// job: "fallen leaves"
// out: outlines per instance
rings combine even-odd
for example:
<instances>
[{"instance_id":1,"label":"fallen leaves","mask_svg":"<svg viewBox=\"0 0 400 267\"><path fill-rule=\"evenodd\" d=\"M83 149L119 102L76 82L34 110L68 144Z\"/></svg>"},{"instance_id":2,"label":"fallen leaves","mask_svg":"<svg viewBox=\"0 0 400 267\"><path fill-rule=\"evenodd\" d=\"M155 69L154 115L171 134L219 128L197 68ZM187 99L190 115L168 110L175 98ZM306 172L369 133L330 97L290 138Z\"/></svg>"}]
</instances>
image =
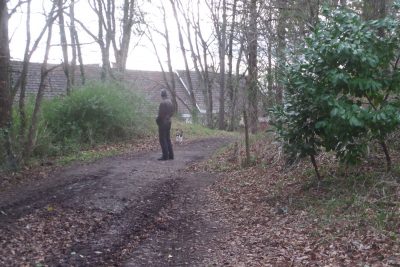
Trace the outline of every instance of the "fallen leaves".
<instances>
[{"instance_id":1,"label":"fallen leaves","mask_svg":"<svg viewBox=\"0 0 400 267\"><path fill-rule=\"evenodd\" d=\"M26 216L20 218L15 222L4 227L0 228L0 234L2 238L0 242L1 251L0 256L0 265L4 266L21 265L38 265L43 264L46 260L54 255L67 252L74 242L78 239L82 240L89 237L92 230L97 224L95 220L89 220L83 213L60 207L53 205L49 205L43 209L38 209L34 212Z\"/></svg>"},{"instance_id":2,"label":"fallen leaves","mask_svg":"<svg viewBox=\"0 0 400 267\"><path fill-rule=\"evenodd\" d=\"M191 168L195 170L219 171L222 178L213 186L209 192L213 199L213 205L221 210L219 215L232 230L221 242L219 248L208 263L217 265L244 266L400 266L400 222L399 213L394 217L397 221L397 236L393 236L393 232L380 229L373 223L372 217L377 215L377 209L371 209L369 215L360 214L368 210L368 206L381 198L371 199L370 192L376 189L367 186L369 180L361 181L364 192L358 189L355 200L346 195L348 191L334 194L330 191L335 186L339 187L343 185L320 185L313 182L312 166L306 162L301 162L293 168L287 168L279 154L279 149L266 137L255 142L252 147L252 153L255 157L256 166L245 168L240 167L240 158L243 153L240 148L238 160L232 160L232 151L235 147L222 152L211 160ZM318 159L331 168L326 172L335 172L336 164L330 155L322 154ZM398 193L399 184L395 184L391 197ZM379 197L388 196L388 192L379 192ZM362 215L366 219L363 224L359 222ZM394 206L398 209L399 205L395 203Z\"/></svg>"}]
</instances>

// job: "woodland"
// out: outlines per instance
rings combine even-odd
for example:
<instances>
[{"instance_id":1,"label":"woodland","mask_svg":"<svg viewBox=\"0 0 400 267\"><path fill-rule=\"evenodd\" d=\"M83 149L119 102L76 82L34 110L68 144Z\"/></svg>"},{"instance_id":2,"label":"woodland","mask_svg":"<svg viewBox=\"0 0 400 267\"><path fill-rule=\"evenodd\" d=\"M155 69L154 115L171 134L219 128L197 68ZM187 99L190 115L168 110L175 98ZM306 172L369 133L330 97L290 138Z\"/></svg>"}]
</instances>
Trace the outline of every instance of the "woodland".
<instances>
[{"instance_id":1,"label":"woodland","mask_svg":"<svg viewBox=\"0 0 400 267\"><path fill-rule=\"evenodd\" d=\"M84 151L91 151L95 158L109 156L110 149L116 154L138 142L153 142L156 131L151 106L142 96L127 88L124 77L131 50L144 43L154 54L173 103L178 105L174 75L177 56L183 61L189 96L186 106L191 110L194 125L185 125L175 118L177 126L188 132L201 128L201 136L235 136L234 142L208 160L188 168L192 171L208 171L220 174L220 179L208 191L210 198L221 211L219 219L231 227L232 232L212 248L209 264L241 266L338 266L398 266L400 262L400 141L400 2L395 0L159 0L89 0L87 12L97 22L90 26L76 12L82 3L78 0L44 0L41 14L44 24L36 37L30 33L33 0L1 0L0 8L0 178L11 185L36 174L45 165L55 165ZM11 80L11 43L10 19L18 14L23 17L26 43L22 61L23 66L16 79ZM64 97L44 99L47 77L55 68L48 60L56 49L61 56L61 63L67 82ZM97 82L87 80L84 69L86 40L96 47L101 63L101 74ZM28 72L32 58L41 49L43 53L39 86L35 95L27 95ZM204 114L198 112L196 90L201 90L206 106ZM201 77L201 88L194 88L191 78L191 71ZM218 112L215 112L215 93L218 100ZM260 123L260 118L266 118L267 125ZM211 88L216 81L218 92Z\"/></svg>"}]
</instances>

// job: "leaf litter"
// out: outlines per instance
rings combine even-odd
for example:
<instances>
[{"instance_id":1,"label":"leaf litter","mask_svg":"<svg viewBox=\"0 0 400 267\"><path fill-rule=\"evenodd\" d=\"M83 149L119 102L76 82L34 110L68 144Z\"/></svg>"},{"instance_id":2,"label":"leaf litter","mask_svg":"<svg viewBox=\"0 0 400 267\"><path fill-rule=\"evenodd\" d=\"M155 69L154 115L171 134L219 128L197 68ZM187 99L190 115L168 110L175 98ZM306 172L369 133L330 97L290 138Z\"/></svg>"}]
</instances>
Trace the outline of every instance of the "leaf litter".
<instances>
[{"instance_id":1,"label":"leaf litter","mask_svg":"<svg viewBox=\"0 0 400 267\"><path fill-rule=\"evenodd\" d=\"M293 166L287 166L277 144L271 141L271 137L267 136L256 139L251 148L254 166L243 168L244 146L236 144L208 161L193 166L191 170L206 170L220 173L221 178L208 190L221 221L231 229L219 242L219 247L213 251L206 263L213 266L387 266L400 266L400 185L395 179L396 173L388 177L380 171L375 158L372 162L367 162L356 168L347 168L343 171L337 164L333 156L323 152L318 159L324 167L325 181L318 183L315 179L311 163L299 161ZM363 173L373 173L362 181ZM360 179L352 184L350 177ZM387 189L386 193L382 195L382 188ZM384 206L376 208L376 202ZM383 187L383 182L392 185ZM378 219L381 211L383 219ZM347 188L350 184L351 190Z\"/></svg>"}]
</instances>

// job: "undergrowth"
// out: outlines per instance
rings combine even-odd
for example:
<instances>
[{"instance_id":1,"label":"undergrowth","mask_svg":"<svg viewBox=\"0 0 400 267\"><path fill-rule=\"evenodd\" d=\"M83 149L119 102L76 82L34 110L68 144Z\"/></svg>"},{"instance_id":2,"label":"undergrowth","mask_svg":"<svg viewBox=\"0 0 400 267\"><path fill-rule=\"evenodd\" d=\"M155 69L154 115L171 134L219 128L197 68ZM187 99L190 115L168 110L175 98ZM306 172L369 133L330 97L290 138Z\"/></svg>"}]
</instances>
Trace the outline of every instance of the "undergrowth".
<instances>
[{"instance_id":1,"label":"undergrowth","mask_svg":"<svg viewBox=\"0 0 400 267\"><path fill-rule=\"evenodd\" d=\"M47 126L52 133L53 143L56 143L63 150L76 149L76 146L92 146L95 144L121 141L139 137L155 129L152 120L153 116L151 106L143 97L117 84L102 84L94 83L72 91L71 95L46 102L43 107L43 120L47 122Z\"/></svg>"},{"instance_id":2,"label":"undergrowth","mask_svg":"<svg viewBox=\"0 0 400 267\"><path fill-rule=\"evenodd\" d=\"M154 108L144 97L117 83L90 83L85 86L73 89L70 95L51 99L43 99L37 130L34 139L34 145L32 157L25 160L25 164L31 164L28 162L44 161L48 158L59 157L73 158L79 151L92 149L97 146L107 144L116 144L155 135L156 131L156 126L154 122ZM21 135L20 126L20 118L18 110L14 107L12 125L10 132L14 154L19 158L22 153L26 140L26 132ZM27 97L25 112L29 128L34 106L34 97Z\"/></svg>"},{"instance_id":3,"label":"undergrowth","mask_svg":"<svg viewBox=\"0 0 400 267\"><path fill-rule=\"evenodd\" d=\"M312 165L307 161L299 161L291 165L286 164L284 156L270 134L266 133L252 137L251 142L251 152L255 166L245 167L241 164L244 156L244 144L240 141L232 145L217 155L213 159L203 163L202 167L214 171L226 173L226 182L230 187L225 186L221 192L235 192L234 186L240 187L250 183L258 193L268 200L268 205L277 205L285 207L289 211L306 211L310 216L319 220L322 228L328 225L336 225L340 227L355 227L359 229L364 229L371 227L391 237L398 236L400 228L400 164L398 151L393 151L394 164L392 173L386 173L383 155L376 151L367 158L358 166L348 166L339 164L331 153L323 153L318 157L321 167L322 181L317 181ZM247 195L241 195L241 198L251 198L251 194ZM243 194L237 189L236 194Z\"/></svg>"}]
</instances>

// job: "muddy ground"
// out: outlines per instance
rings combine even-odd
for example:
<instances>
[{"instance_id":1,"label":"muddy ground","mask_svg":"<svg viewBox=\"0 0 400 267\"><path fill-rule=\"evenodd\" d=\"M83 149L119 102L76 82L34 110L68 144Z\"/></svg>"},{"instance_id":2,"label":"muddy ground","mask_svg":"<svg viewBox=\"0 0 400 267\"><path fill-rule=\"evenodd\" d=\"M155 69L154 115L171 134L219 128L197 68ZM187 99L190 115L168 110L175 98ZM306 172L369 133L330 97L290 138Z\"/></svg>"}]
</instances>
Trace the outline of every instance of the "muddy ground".
<instances>
[{"instance_id":1,"label":"muddy ground","mask_svg":"<svg viewBox=\"0 0 400 267\"><path fill-rule=\"evenodd\" d=\"M219 222L217 209L210 205L206 192L207 188L217 179L217 175L212 173L187 171L187 167L194 163L210 157L216 150L229 143L232 139L220 137L199 140L175 147L175 161L157 161L160 152L149 152L133 153L99 160L93 163L76 163L36 182L27 183L0 193L0 266L18 266L22 265L39 266L203 266L217 244L220 236L228 231L227 226Z\"/></svg>"}]
</instances>

